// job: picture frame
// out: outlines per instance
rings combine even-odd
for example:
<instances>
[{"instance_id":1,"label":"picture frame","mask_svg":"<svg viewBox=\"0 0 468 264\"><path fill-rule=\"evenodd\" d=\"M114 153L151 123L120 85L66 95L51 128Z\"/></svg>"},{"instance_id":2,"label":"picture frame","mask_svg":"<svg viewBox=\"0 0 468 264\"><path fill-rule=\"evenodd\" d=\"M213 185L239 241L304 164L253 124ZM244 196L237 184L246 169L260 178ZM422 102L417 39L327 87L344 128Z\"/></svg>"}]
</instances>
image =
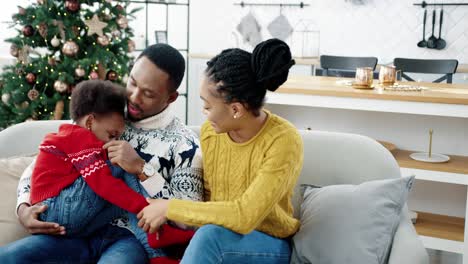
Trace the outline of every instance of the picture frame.
<instances>
[{"instance_id":1,"label":"picture frame","mask_svg":"<svg viewBox=\"0 0 468 264\"><path fill-rule=\"evenodd\" d=\"M162 43L167 44L167 31L157 31L159 30L155 31L155 37L156 43Z\"/></svg>"}]
</instances>

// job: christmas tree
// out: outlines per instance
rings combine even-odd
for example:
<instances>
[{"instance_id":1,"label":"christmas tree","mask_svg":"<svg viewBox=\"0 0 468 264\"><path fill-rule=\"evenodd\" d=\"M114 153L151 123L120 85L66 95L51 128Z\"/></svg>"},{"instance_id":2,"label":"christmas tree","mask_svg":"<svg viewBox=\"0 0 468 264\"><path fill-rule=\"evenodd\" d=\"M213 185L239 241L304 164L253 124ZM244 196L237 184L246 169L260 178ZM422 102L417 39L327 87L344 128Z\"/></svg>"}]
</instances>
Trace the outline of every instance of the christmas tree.
<instances>
[{"instance_id":1,"label":"christmas tree","mask_svg":"<svg viewBox=\"0 0 468 264\"><path fill-rule=\"evenodd\" d=\"M17 36L6 40L11 44L10 54L17 58L16 63L5 67L0 77L0 130L10 125L28 120L53 119L69 119L68 106L71 92L79 81L90 79L104 79L123 84L129 69L130 54L135 48L135 43L130 39L133 35L131 30L128 26L128 17L138 10L127 11L128 1L94 0L39 0L28 7L18 7L18 13L13 15L12 25L18 32Z\"/></svg>"}]
</instances>

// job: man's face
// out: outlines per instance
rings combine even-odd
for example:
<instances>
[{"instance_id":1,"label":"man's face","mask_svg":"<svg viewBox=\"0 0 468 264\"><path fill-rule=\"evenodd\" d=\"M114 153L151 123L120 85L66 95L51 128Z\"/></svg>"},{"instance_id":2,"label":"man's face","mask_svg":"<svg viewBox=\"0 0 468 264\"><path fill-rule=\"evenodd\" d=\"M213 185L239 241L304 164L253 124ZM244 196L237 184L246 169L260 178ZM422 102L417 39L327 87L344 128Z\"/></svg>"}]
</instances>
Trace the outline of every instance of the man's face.
<instances>
[{"instance_id":1,"label":"man's face","mask_svg":"<svg viewBox=\"0 0 468 264\"><path fill-rule=\"evenodd\" d=\"M178 94L176 91L171 93L171 84L169 74L159 68L148 59L147 57L143 56L136 61L130 74L126 89L128 102L127 103L128 118L132 121L138 121L155 115L163 111L168 105L176 100Z\"/></svg>"}]
</instances>

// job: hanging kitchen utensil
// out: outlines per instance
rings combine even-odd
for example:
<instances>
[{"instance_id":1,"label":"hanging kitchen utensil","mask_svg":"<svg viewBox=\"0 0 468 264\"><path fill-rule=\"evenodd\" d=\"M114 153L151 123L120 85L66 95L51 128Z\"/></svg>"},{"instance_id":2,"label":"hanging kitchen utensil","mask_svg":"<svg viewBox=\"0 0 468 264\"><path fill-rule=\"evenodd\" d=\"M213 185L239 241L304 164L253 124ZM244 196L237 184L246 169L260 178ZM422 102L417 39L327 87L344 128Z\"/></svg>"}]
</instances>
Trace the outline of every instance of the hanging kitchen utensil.
<instances>
[{"instance_id":1,"label":"hanging kitchen utensil","mask_svg":"<svg viewBox=\"0 0 468 264\"><path fill-rule=\"evenodd\" d=\"M439 37L436 42L436 49L441 50L445 48L446 46L446 42L441 36L443 20L443 9L440 10L439 28Z\"/></svg>"},{"instance_id":2,"label":"hanging kitchen utensil","mask_svg":"<svg viewBox=\"0 0 468 264\"><path fill-rule=\"evenodd\" d=\"M427 47L427 42L425 38L426 19L427 17L427 9L424 10L423 25L423 39L419 42L418 42L417 46L422 48Z\"/></svg>"},{"instance_id":3,"label":"hanging kitchen utensil","mask_svg":"<svg viewBox=\"0 0 468 264\"><path fill-rule=\"evenodd\" d=\"M251 10L247 15L242 18L240 22L236 27L239 32L243 38L244 42L248 43L249 44L253 47L254 47L259 43L262 41L261 32L261 27L257 20L253 14Z\"/></svg>"},{"instance_id":4,"label":"hanging kitchen utensil","mask_svg":"<svg viewBox=\"0 0 468 264\"><path fill-rule=\"evenodd\" d=\"M436 43L437 39L434 34L435 23L436 17L436 12L435 8L434 8L432 16L432 34L428 40L427 45L427 47L432 49L436 48Z\"/></svg>"},{"instance_id":5,"label":"hanging kitchen utensil","mask_svg":"<svg viewBox=\"0 0 468 264\"><path fill-rule=\"evenodd\" d=\"M280 12L279 16L272 21L267 27L269 31L273 38L274 37L280 39L284 41L292 34L293 30L293 29L287 18L282 13L282 7L280 4Z\"/></svg>"}]
</instances>

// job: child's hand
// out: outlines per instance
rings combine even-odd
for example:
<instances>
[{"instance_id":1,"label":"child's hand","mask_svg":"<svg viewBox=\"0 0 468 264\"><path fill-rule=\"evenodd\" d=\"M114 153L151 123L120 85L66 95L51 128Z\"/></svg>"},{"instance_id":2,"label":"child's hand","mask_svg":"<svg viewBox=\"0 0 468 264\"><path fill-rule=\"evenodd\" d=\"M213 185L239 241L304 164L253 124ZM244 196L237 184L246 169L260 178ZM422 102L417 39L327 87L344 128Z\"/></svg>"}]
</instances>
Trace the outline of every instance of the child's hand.
<instances>
[{"instance_id":1,"label":"child's hand","mask_svg":"<svg viewBox=\"0 0 468 264\"><path fill-rule=\"evenodd\" d=\"M138 226L146 232L151 234L156 232L167 220L167 215L169 200L157 199L151 199L147 198L149 205L144 208L139 214L138 212L137 218L140 219Z\"/></svg>"},{"instance_id":2,"label":"child's hand","mask_svg":"<svg viewBox=\"0 0 468 264\"><path fill-rule=\"evenodd\" d=\"M118 165L128 173L137 175L141 173L143 167L144 161L137 153L131 145L127 141L119 140L113 140L106 143L106 144L102 147L108 151L108 157L112 164Z\"/></svg>"}]
</instances>

